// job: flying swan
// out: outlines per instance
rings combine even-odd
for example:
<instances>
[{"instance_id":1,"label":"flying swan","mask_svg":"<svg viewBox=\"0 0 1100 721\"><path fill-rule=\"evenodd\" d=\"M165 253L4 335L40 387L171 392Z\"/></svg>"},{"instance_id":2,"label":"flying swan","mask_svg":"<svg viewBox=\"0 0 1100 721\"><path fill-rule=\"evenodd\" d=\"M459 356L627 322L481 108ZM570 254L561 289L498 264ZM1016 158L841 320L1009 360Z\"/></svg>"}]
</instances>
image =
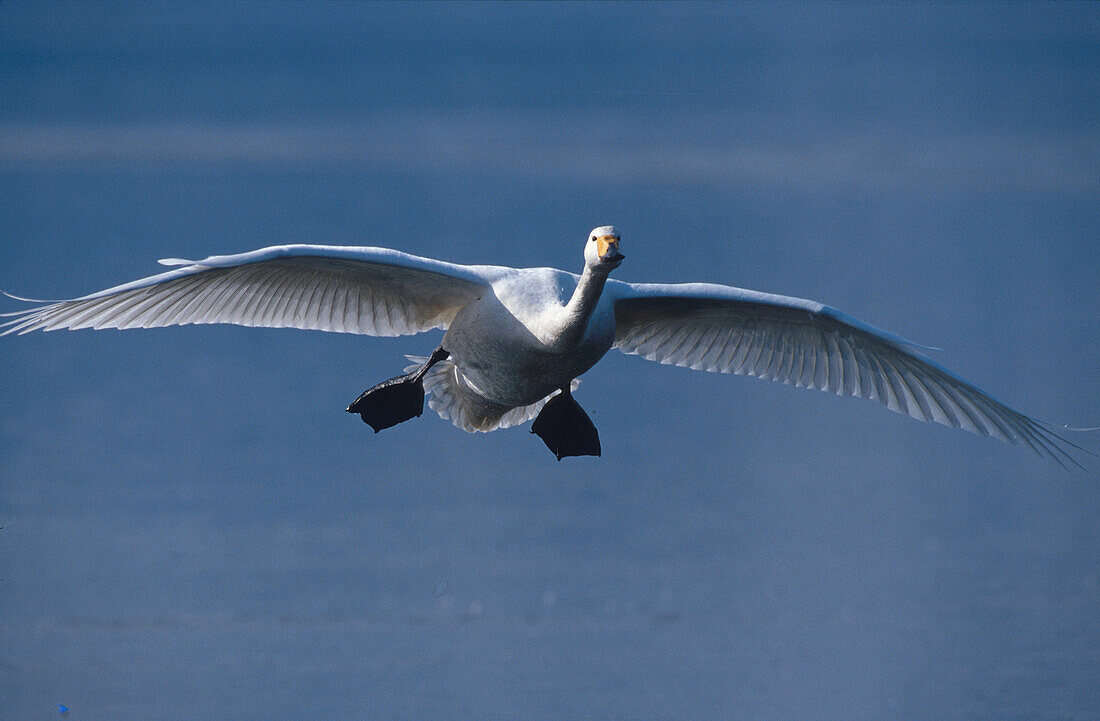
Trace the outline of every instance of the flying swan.
<instances>
[{"instance_id":1,"label":"flying swan","mask_svg":"<svg viewBox=\"0 0 1100 721\"><path fill-rule=\"evenodd\" d=\"M531 428L557 457L601 454L597 430L572 395L578 378L613 348L659 362L714 372L743 374L837 394L873 399L895 412L1019 444L1064 464L1078 465L1066 446L1076 447L1039 422L1012 409L914 350L913 344L817 302L720 285L625 283L608 277L623 262L619 233L611 225L594 228L585 241L583 272L579 275L555 269L457 265L384 248L288 245L196 261L169 259L159 261L176 269L78 298L9 313L0 335L62 329L140 328L213 323L308 329L391 337L445 328L441 345L427 358L414 358L406 373L368 389L347 407L377 432L422 414L426 392L433 410L463 430L486 432L536 419Z\"/></svg>"}]
</instances>

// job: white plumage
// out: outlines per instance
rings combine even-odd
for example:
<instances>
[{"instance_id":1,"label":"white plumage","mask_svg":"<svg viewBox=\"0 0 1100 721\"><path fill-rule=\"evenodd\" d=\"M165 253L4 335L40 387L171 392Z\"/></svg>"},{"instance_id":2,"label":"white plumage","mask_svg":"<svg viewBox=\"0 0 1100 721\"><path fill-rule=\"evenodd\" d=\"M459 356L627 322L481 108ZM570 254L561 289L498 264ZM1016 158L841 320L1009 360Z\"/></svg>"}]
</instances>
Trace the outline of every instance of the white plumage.
<instances>
[{"instance_id":1,"label":"white plumage","mask_svg":"<svg viewBox=\"0 0 1100 721\"><path fill-rule=\"evenodd\" d=\"M2 334L85 328L138 328L208 323L297 328L382 336L412 334L440 327L447 330L442 344L451 357L431 367L422 379L433 410L466 431L489 431L531 420L558 389L569 386L612 347L650 360L713 372L743 374L832 393L873 399L896 412L1026 446L1063 464L1078 464L1067 451L1072 445L1039 422L1008 407L915 350L913 344L813 301L711 284L632 284L607 279L622 258L615 229L607 225L591 232L585 248L586 266L581 276L559 270L456 265L382 248L290 245L196 261L162 260L176 269L92 294L11 313Z\"/></svg>"}]
</instances>

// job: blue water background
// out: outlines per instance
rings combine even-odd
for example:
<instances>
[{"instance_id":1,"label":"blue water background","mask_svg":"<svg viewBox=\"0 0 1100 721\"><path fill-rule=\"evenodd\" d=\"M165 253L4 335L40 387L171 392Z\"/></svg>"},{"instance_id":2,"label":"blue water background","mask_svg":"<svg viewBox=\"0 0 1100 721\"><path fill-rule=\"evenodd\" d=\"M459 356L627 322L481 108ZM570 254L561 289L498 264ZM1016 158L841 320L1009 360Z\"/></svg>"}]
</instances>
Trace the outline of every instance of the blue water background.
<instances>
[{"instance_id":1,"label":"blue water background","mask_svg":"<svg viewBox=\"0 0 1100 721\"><path fill-rule=\"evenodd\" d=\"M440 334L386 340L298 331L205 326L126 332L64 332L0 339L0 719L38 719L130 719L1097 719L1100 707L1100 463L1081 453L1087 472L1068 473L1020 448L896 416L873 404L744 378L698 373L613 354L585 376L577 396L602 433L604 458L555 460L525 428L471 437L430 414L377 436L342 409L363 390L434 347ZM1 4L0 10L0 288L30 297L70 297L156 272L158 257L199 257L291 242L385 246L452 261L579 269L586 230L610 222L622 231L625 281L711 281L812 298L939 350L934 357L1018 409L1053 422L1100 425L1100 6L1093 4L609 4ZM1096 435L1076 438L1096 453Z\"/></svg>"}]
</instances>

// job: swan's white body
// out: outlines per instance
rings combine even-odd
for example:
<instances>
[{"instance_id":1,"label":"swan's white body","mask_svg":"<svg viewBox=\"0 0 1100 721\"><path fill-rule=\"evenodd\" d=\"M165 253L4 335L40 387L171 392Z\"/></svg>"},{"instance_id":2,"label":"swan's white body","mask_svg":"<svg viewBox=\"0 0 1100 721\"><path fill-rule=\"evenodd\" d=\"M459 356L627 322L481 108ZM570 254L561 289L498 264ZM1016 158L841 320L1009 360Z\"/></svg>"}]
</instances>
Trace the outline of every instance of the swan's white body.
<instances>
[{"instance_id":1,"label":"swan's white body","mask_svg":"<svg viewBox=\"0 0 1100 721\"><path fill-rule=\"evenodd\" d=\"M660 362L716 372L744 374L834 393L874 399L895 412L1023 445L1063 463L1077 464L1064 446L1071 445L1038 422L1006 406L914 350L913 344L812 301L711 284L633 284L607 279L621 259L613 227L596 228L586 245L584 273L578 275L558 270L456 265L381 248L292 245L197 261L163 260L177 269L83 297L12 313L3 334L66 328L130 328L205 323L297 328L387 336L445 328L443 346L451 356L432 367L423 379L432 409L466 431L487 431L514 425L534 417L552 394L575 381L613 347ZM596 238L614 235L614 263L596 249Z\"/></svg>"},{"instance_id":2,"label":"swan's white body","mask_svg":"<svg viewBox=\"0 0 1100 721\"><path fill-rule=\"evenodd\" d=\"M492 286L492 291L461 309L443 337L443 347L450 352L453 363L476 394L507 409L532 405L566 385L592 367L614 345L614 305L606 298L598 298L587 320L570 316L569 303L583 279L575 275L552 269L522 269L504 273Z\"/></svg>"}]
</instances>

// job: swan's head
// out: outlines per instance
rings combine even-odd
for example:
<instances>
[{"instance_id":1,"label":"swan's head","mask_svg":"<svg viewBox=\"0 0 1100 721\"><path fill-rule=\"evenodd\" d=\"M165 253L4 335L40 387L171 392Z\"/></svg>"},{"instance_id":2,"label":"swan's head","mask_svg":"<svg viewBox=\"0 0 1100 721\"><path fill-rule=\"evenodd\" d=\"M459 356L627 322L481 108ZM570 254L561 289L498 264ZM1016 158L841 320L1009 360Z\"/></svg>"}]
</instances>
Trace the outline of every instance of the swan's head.
<instances>
[{"instance_id":1,"label":"swan's head","mask_svg":"<svg viewBox=\"0 0 1100 721\"><path fill-rule=\"evenodd\" d=\"M620 236L613 226L602 226L594 229L589 233L585 248L586 267L607 272L619 266L625 257L619 250Z\"/></svg>"}]
</instances>

